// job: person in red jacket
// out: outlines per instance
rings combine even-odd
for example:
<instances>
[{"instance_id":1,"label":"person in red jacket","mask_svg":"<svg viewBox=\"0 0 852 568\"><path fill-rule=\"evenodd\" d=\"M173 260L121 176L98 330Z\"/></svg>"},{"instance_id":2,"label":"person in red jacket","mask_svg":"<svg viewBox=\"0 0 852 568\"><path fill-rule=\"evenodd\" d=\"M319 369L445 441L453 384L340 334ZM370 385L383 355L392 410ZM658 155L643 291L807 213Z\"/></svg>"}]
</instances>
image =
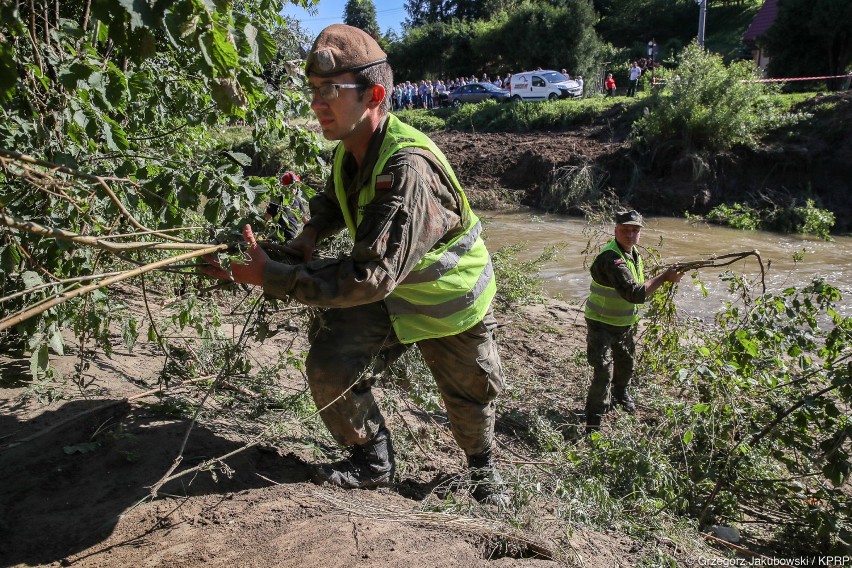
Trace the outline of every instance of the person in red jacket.
<instances>
[{"instance_id":1,"label":"person in red jacket","mask_svg":"<svg viewBox=\"0 0 852 568\"><path fill-rule=\"evenodd\" d=\"M609 72L605 81L605 87L607 91L607 96L609 97L614 96L614 94L616 87L615 81L612 74Z\"/></svg>"}]
</instances>

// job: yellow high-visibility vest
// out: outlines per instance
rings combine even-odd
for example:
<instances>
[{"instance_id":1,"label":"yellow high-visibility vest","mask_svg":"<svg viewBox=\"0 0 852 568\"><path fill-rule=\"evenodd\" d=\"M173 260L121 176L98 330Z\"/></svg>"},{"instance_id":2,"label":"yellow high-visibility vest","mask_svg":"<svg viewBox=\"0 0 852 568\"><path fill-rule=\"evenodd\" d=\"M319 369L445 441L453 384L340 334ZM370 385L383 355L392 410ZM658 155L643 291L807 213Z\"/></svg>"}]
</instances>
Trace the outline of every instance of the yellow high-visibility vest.
<instances>
[{"instance_id":1,"label":"yellow high-visibility vest","mask_svg":"<svg viewBox=\"0 0 852 568\"><path fill-rule=\"evenodd\" d=\"M342 174L342 168L345 151L341 143L336 149L333 166L333 177L335 192L347 227L353 239L362 220L364 207L374 199L376 191L376 181L390 157L403 148L412 146L427 149L436 157L461 198L461 214L466 230L448 242L428 252L384 300L397 336L402 343L412 343L420 340L455 335L470 328L481 320L487 312L496 292L496 284L490 257L481 236L482 225L470 207L461 186L444 154L426 135L390 115L386 134L379 152L379 156L368 182L359 191L355 217L349 209Z\"/></svg>"},{"instance_id":2,"label":"yellow high-visibility vest","mask_svg":"<svg viewBox=\"0 0 852 568\"><path fill-rule=\"evenodd\" d=\"M591 320L599 321L614 326L630 326L638 322L640 304L634 304L623 299L614 288L597 283L593 279L590 286L590 294L585 306L585 317ZM633 256L625 254L614 239L604 247L599 255L606 251L616 252L625 262L630 269L637 284L645 283L643 260L637 253L638 263L633 263Z\"/></svg>"}]
</instances>

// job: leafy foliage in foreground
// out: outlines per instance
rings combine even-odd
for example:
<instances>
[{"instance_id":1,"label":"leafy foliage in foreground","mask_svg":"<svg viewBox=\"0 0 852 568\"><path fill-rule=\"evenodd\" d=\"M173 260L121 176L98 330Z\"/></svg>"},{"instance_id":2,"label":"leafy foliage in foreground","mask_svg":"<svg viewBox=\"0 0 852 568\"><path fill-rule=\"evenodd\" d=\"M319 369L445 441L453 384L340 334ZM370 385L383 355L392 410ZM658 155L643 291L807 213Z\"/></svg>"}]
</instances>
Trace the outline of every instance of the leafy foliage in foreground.
<instances>
[{"instance_id":1,"label":"leafy foliage in foreground","mask_svg":"<svg viewBox=\"0 0 852 568\"><path fill-rule=\"evenodd\" d=\"M257 206L264 200L288 201L274 180L244 176L248 156L215 148L214 132L228 122L245 121L251 125L255 148L264 148L283 140L290 146L294 166L303 171L317 168L319 151L314 136L292 122L309 109L297 88L302 81L295 69L269 68L275 58L285 58L292 42L278 2L207 3L188 0L155 3L102 0L90 3L60 2L0 3L0 98L3 102L0 124L0 211L11 218L115 242L210 242L221 226L230 227L243 220L263 222ZM5 227L0 234L0 287L4 314L12 314L81 285L98 279L97 275L168 258L175 253L142 249L119 254ZM70 327L78 332L82 348L91 340L109 353L110 326L123 325L128 339L144 328L135 321L132 325L106 290L69 301L15 326L15 333L3 332L0 340L22 345L33 354L33 374L47 374L47 349L62 352L60 329ZM274 75L281 89L267 89L263 74ZM175 288L186 287L186 276L177 276ZM27 290L27 294L10 299L7 295Z\"/></svg>"},{"instance_id":2,"label":"leafy foliage in foreground","mask_svg":"<svg viewBox=\"0 0 852 568\"><path fill-rule=\"evenodd\" d=\"M841 299L839 291L819 279L800 289L792 288L752 299L748 282L736 275L726 274L732 293L742 300L730 303L717 317L717 327L703 328L671 323L672 309L665 295L655 297L651 322L644 341L643 367L663 381L663 393L681 393L675 399L663 394L657 401L661 418L646 442L658 453L651 478L662 476L673 481L662 490L643 484L660 506L695 517L699 523L738 523L749 517L772 527L778 540L797 544L803 552L839 551L852 535L850 496L842 489L852 474L852 418L848 411L852 398L852 317L842 317L835 308Z\"/></svg>"},{"instance_id":3,"label":"leafy foliage in foreground","mask_svg":"<svg viewBox=\"0 0 852 568\"><path fill-rule=\"evenodd\" d=\"M750 542L762 542L766 551L793 556L804 554L842 554L852 535L852 504L847 486L852 476L852 418L848 411L852 398L852 318L838 314L839 292L823 281L753 298L749 284L737 275L723 274L737 300L728 304L713 325L677 320L670 289L654 297L641 340L641 357L634 383L639 410L634 416L617 411L607 414L603 430L584 437L571 423L570 407L585 396L582 380L575 391L552 396L536 369L530 383L514 377L514 402L504 404L503 423L509 423L526 445L524 463L538 464L506 474L516 484L512 503L520 519L545 501L556 517L571 524L614 529L646 543L645 551L679 531L693 534L714 524L739 527ZM689 557L661 546L656 550L666 561L646 565L679 565Z\"/></svg>"}]
</instances>

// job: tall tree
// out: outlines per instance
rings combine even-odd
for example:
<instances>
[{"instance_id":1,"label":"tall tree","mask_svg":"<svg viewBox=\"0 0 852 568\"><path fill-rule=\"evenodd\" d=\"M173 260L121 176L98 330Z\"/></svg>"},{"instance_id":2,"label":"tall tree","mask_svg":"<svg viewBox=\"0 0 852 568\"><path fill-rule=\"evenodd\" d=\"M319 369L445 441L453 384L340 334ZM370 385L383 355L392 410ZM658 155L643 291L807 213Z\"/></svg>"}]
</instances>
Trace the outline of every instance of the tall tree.
<instances>
[{"instance_id":1,"label":"tall tree","mask_svg":"<svg viewBox=\"0 0 852 568\"><path fill-rule=\"evenodd\" d=\"M600 41L594 28L596 16L590 2L583 0L563 0L556 5L545 3L523 5L508 14L508 18L502 26L476 38L475 46L478 51L500 56L504 69L515 72L541 67L555 69L568 68L572 74L588 75L594 67L594 61L600 47Z\"/></svg>"},{"instance_id":2,"label":"tall tree","mask_svg":"<svg viewBox=\"0 0 852 568\"><path fill-rule=\"evenodd\" d=\"M432 23L442 22L448 19L449 9L448 3L443 0L406 0L404 7L408 15L403 26L406 29L411 29Z\"/></svg>"},{"instance_id":3,"label":"tall tree","mask_svg":"<svg viewBox=\"0 0 852 568\"><path fill-rule=\"evenodd\" d=\"M377 21L376 9L373 0L347 0L344 10L344 23L359 28L363 30L377 40L380 38L380 30Z\"/></svg>"},{"instance_id":4,"label":"tall tree","mask_svg":"<svg viewBox=\"0 0 852 568\"><path fill-rule=\"evenodd\" d=\"M399 77L413 79L464 76L486 72L491 75L534 69L539 66L558 69L569 68L572 74L588 75L595 67L594 62L599 52L601 43L594 29L596 17L589 0L561 0L561 7L546 3L533 4L525 3L510 11L497 13L488 20L452 19L448 21L431 23L408 29L402 41L394 44L388 52L391 63ZM423 57L423 53L429 53L431 57Z\"/></svg>"},{"instance_id":5,"label":"tall tree","mask_svg":"<svg viewBox=\"0 0 852 568\"><path fill-rule=\"evenodd\" d=\"M486 19L490 20L495 14L502 12L508 12L523 4L526 0L406 0L405 6L408 16L404 24L404 29L410 29L431 23L446 22L452 19L473 20ZM548 3L557 3L561 0L554 0Z\"/></svg>"},{"instance_id":6,"label":"tall tree","mask_svg":"<svg viewBox=\"0 0 852 568\"><path fill-rule=\"evenodd\" d=\"M695 24L699 15L695 0L594 0L593 5L600 18L596 28L604 40L618 47L629 47L636 43L644 43L653 38L675 38L686 44L695 37Z\"/></svg>"},{"instance_id":7,"label":"tall tree","mask_svg":"<svg viewBox=\"0 0 852 568\"><path fill-rule=\"evenodd\" d=\"M765 44L770 57L768 71L771 77L785 77L846 74L852 62L852 3L848 0L779 0L777 19L765 36Z\"/></svg>"}]
</instances>

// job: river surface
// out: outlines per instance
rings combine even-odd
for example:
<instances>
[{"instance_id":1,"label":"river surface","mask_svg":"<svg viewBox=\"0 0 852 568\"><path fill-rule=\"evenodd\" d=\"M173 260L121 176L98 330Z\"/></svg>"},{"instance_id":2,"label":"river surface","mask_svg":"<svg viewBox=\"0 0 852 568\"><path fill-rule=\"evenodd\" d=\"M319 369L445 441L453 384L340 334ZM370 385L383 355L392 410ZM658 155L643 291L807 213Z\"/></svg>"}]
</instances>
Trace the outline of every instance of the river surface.
<instances>
[{"instance_id":1,"label":"river surface","mask_svg":"<svg viewBox=\"0 0 852 568\"><path fill-rule=\"evenodd\" d=\"M833 243L810 237L754 231L743 231L706 224L692 224L683 218L647 218L639 245L656 249L665 263L706 259L712 256L758 250L766 270L765 280L767 291L778 292L788 287L809 284L814 277L820 277L842 291L843 297L837 306L843 316L852 316L852 237L836 237ZM583 219L528 211L512 212L483 212L478 214L484 222L486 243L491 253L506 245L523 244L524 248L517 256L520 261L538 257L549 245L566 245L554 260L543 265L539 274L549 295L580 302L587 297L591 278L584 264L583 251L591 235L584 233L587 224ZM752 256L724 268L701 269L700 275L708 291L706 299L688 273L681 282L676 299L678 308L689 315L703 319L712 317L730 297L727 284L717 277L726 269L741 274L754 282L755 296L761 292L761 271L757 259ZM802 254L802 260L794 263L793 254Z\"/></svg>"}]
</instances>

